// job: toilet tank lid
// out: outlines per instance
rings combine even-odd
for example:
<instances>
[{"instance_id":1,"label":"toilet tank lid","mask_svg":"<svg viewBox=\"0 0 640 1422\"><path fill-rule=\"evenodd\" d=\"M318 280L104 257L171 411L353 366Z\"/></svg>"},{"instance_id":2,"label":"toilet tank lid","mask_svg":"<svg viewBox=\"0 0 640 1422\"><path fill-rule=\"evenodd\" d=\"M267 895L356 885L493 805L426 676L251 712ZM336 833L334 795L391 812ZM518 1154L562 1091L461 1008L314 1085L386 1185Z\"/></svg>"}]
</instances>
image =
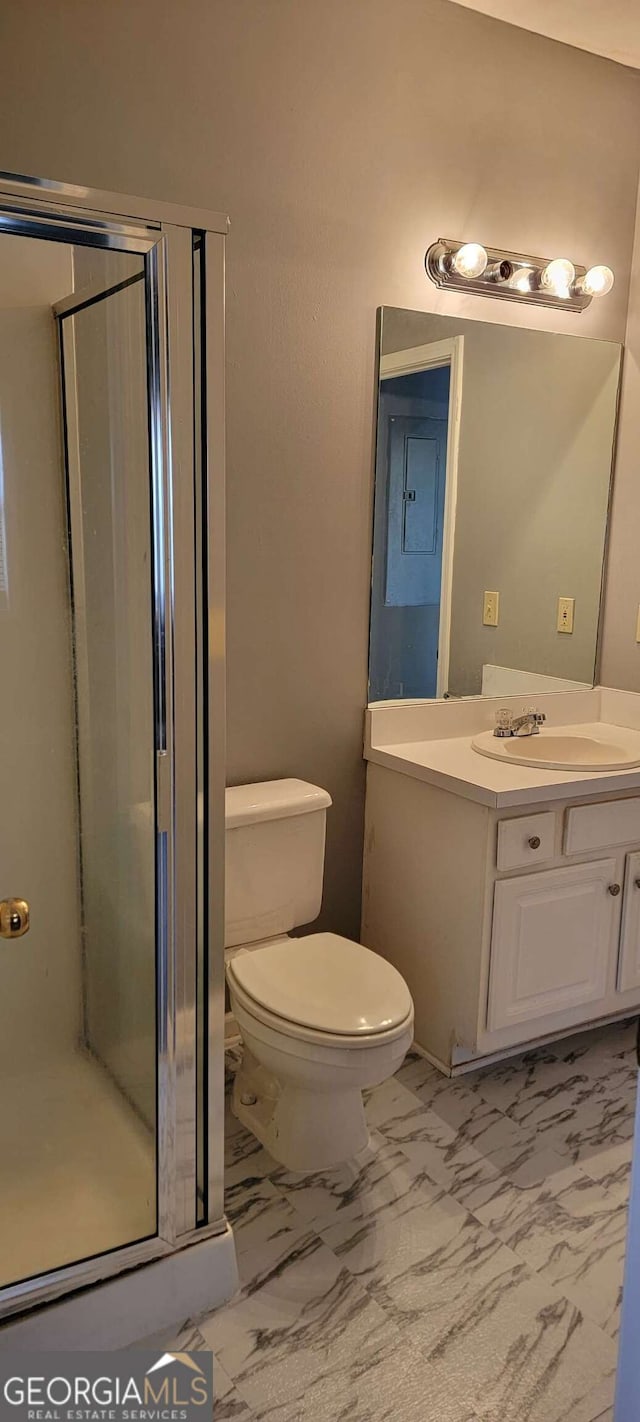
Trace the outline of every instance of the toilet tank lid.
<instances>
[{"instance_id":1,"label":"toilet tank lid","mask_svg":"<svg viewBox=\"0 0 640 1422\"><path fill-rule=\"evenodd\" d=\"M332 802L329 793L322 788L298 779L283 779L226 788L225 816L227 829L282 818L295 816L328 808Z\"/></svg>"}]
</instances>

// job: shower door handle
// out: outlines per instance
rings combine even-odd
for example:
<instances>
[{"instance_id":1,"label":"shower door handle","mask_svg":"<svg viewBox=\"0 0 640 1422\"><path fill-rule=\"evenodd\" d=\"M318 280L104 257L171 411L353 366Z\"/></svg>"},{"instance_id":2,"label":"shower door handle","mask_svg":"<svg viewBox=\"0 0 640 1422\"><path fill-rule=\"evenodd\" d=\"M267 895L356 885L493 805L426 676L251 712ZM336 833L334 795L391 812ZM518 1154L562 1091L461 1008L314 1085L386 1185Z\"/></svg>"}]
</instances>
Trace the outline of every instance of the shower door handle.
<instances>
[{"instance_id":1,"label":"shower door handle","mask_svg":"<svg viewBox=\"0 0 640 1422\"><path fill-rule=\"evenodd\" d=\"M30 922L30 912L28 902L14 897L0 901L0 937L7 938L16 938L22 936L29 930Z\"/></svg>"}]
</instances>

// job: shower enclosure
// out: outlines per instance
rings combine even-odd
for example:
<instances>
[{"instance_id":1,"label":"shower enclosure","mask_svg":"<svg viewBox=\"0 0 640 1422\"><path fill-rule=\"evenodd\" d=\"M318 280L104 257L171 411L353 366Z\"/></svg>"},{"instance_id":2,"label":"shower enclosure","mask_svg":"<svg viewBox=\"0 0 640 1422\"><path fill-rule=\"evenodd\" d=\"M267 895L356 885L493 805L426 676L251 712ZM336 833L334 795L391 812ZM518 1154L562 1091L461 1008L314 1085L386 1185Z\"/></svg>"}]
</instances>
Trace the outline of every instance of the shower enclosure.
<instances>
[{"instance_id":1,"label":"shower enclosure","mask_svg":"<svg viewBox=\"0 0 640 1422\"><path fill-rule=\"evenodd\" d=\"M6 175L0 179L0 595L2 803L0 853L0 1319L226 1231L223 1213L224 569L224 216Z\"/></svg>"}]
</instances>

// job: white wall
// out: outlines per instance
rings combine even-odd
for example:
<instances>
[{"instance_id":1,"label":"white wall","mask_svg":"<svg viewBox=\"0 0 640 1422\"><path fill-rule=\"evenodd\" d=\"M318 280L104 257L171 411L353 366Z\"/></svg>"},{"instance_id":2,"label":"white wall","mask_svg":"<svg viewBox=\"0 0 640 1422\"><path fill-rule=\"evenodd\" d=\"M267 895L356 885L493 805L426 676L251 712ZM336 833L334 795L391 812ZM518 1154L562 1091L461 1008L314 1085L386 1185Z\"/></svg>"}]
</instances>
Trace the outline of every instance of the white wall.
<instances>
[{"instance_id":1,"label":"white wall","mask_svg":"<svg viewBox=\"0 0 640 1422\"><path fill-rule=\"evenodd\" d=\"M602 639L601 678L603 684L640 692L640 645L636 641L636 629L640 599L640 205L639 201L624 357L615 477L611 515Z\"/></svg>"},{"instance_id":2,"label":"white wall","mask_svg":"<svg viewBox=\"0 0 640 1422\"><path fill-rule=\"evenodd\" d=\"M638 1333L640 1324L640 1091L636 1097L636 1106L625 1265L614 1414L614 1422L630 1422L640 1414L640 1353L638 1349Z\"/></svg>"},{"instance_id":3,"label":"white wall","mask_svg":"<svg viewBox=\"0 0 640 1422\"><path fill-rule=\"evenodd\" d=\"M324 922L344 932L358 932L364 777L360 751L367 678L376 307L386 304L623 339L640 145L640 75L441 0L184 0L179 6L132 0L87 6L86 0L33 0L4 8L0 20L0 116L5 168L229 210L233 226L228 248L229 774L232 780L299 774L326 785L331 793ZM427 244L441 234L613 265L618 280L611 296L581 316L492 305L474 296L454 299L427 283L422 264Z\"/></svg>"},{"instance_id":4,"label":"white wall","mask_svg":"<svg viewBox=\"0 0 640 1422\"><path fill-rule=\"evenodd\" d=\"M1 744L2 748L0 840L1 896L25 897L32 909L29 935L15 940L0 940L0 1073L4 1079L45 1061L52 1066L56 1055L76 1045L81 1029L80 936L73 689L66 546L66 515L60 429L56 335L51 303L71 291L70 248L0 233L0 457L2 473L0 508L6 557L6 585L0 592L0 634L2 653Z\"/></svg>"}]
</instances>

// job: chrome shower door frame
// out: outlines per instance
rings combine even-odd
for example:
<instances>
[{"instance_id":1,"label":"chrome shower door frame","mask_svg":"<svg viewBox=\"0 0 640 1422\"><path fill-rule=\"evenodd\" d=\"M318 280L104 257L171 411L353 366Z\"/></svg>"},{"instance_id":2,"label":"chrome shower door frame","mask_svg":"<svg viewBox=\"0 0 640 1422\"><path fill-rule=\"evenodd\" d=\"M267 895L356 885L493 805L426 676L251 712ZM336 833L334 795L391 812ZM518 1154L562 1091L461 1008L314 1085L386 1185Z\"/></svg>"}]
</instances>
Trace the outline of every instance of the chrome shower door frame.
<instances>
[{"instance_id":1,"label":"chrome shower door frame","mask_svg":"<svg viewBox=\"0 0 640 1422\"><path fill-rule=\"evenodd\" d=\"M0 1319L44 1303L224 1230L222 1162L224 1055L224 246L229 222L225 215L0 173L0 231L144 254L148 321L148 381L154 560L153 625L155 667L157 1058L157 1122L158 1228L153 1237L0 1289ZM197 890L196 849L198 819L196 714L204 717L207 770L204 799L205 835L208 857L207 920L200 928L205 947L206 1024L205 1061L196 1061ZM208 1178L200 1183L205 1207L197 1212L197 1147L199 1130L207 1139ZM194 245L198 242L203 258L197 306L199 329L194 324ZM196 1071L206 1071L204 1120L197 1121ZM197 708L196 671L200 657L205 706ZM199 516L202 567L197 566L195 527ZM194 339L204 379L194 381ZM200 578L203 586L200 626L195 591Z\"/></svg>"}]
</instances>

